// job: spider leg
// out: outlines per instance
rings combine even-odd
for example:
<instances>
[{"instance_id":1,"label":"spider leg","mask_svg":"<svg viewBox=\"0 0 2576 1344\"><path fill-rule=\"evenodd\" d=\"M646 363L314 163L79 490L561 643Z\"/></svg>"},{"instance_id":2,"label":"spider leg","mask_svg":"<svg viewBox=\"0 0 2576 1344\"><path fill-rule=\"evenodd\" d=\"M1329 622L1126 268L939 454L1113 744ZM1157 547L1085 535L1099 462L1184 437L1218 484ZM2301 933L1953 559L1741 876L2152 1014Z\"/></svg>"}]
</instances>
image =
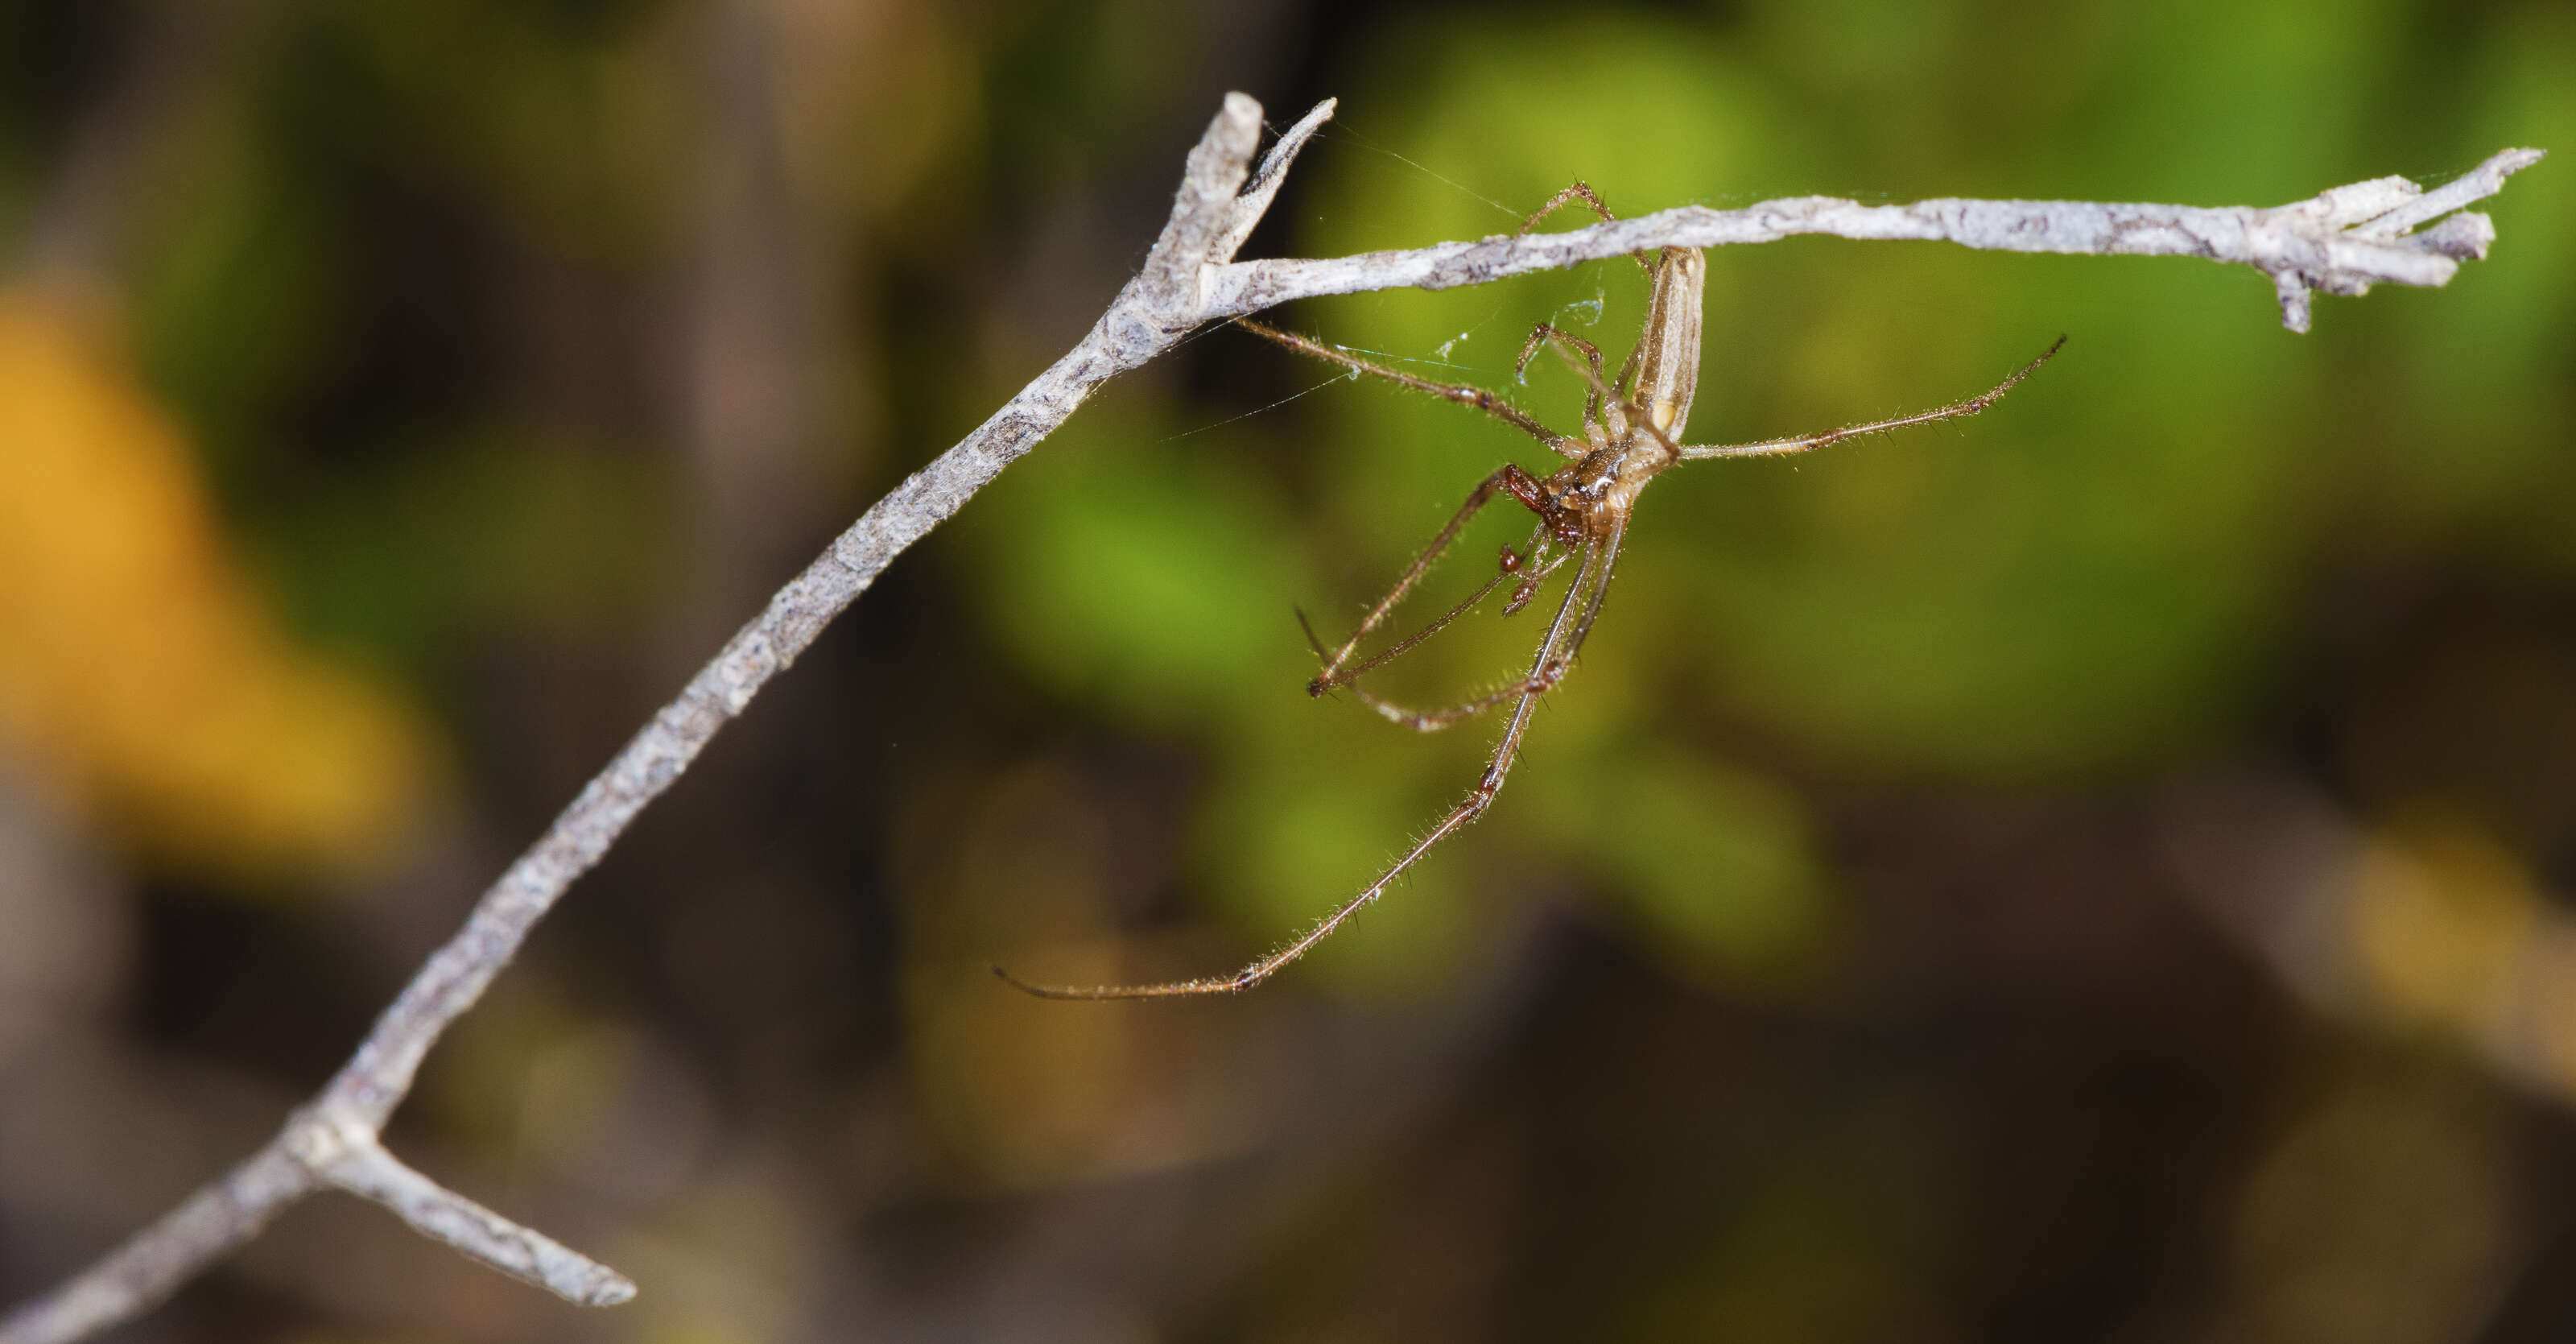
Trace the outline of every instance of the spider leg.
<instances>
[{"instance_id":1,"label":"spider leg","mask_svg":"<svg viewBox=\"0 0 2576 1344\"><path fill-rule=\"evenodd\" d=\"M1614 396L1624 398L1632 387L1642 362L1646 347L1642 338L1632 349L1616 377L1610 384Z\"/></svg>"},{"instance_id":2,"label":"spider leg","mask_svg":"<svg viewBox=\"0 0 2576 1344\"><path fill-rule=\"evenodd\" d=\"M1311 648L1328 670L1311 681L1308 687L1309 694L1317 696L1336 686L1350 684L1359 676L1398 657L1432 636L1470 610L1514 573L1510 570L1501 570L1466 598L1422 629L1355 665L1335 667L1335 655L1327 651L1302 611L1296 613Z\"/></svg>"},{"instance_id":3,"label":"spider leg","mask_svg":"<svg viewBox=\"0 0 2576 1344\"><path fill-rule=\"evenodd\" d=\"M1533 599L1542 583L1572 556L1559 546L1552 524L1543 518L1533 534L1526 553L1511 555L1506 566L1514 572L1526 571L1502 610L1505 617L1515 615ZM1555 548L1558 552L1551 558L1546 552Z\"/></svg>"},{"instance_id":4,"label":"spider leg","mask_svg":"<svg viewBox=\"0 0 2576 1344\"><path fill-rule=\"evenodd\" d=\"M2062 336L2045 351L1991 389L1976 396L1941 407L1881 421L1849 426L1823 433L1735 445L1685 446L1679 449L1681 458L1691 460L1788 454L1808 451L1850 438L1921 424L1975 415L1988 408L2058 352L2067 339Z\"/></svg>"},{"instance_id":5,"label":"spider leg","mask_svg":"<svg viewBox=\"0 0 2576 1344\"><path fill-rule=\"evenodd\" d=\"M1582 564L1518 693L1518 705L1476 786L1415 845L1367 886L1294 940L1230 975L1161 983L1085 987L1043 986L1023 981L994 965L994 974L1016 988L1042 998L1070 1000L1144 999L1238 993L1256 986L1316 946L1361 909L1377 900L1389 886L1441 842L1478 818L1491 804L1516 757L1539 697L1565 675L1600 609L1625 528L1623 519L1585 550Z\"/></svg>"},{"instance_id":6,"label":"spider leg","mask_svg":"<svg viewBox=\"0 0 2576 1344\"><path fill-rule=\"evenodd\" d=\"M1494 692L1444 709L1414 712L1382 700L1355 686L1350 687L1355 697L1390 720L1422 732L1438 731L1520 697L1543 694L1566 676L1605 599L1610 570L1626 528L1622 520L1608 536L1585 549L1583 561L1540 656L1524 678ZM1571 625L1564 624L1568 610L1574 613Z\"/></svg>"},{"instance_id":7,"label":"spider leg","mask_svg":"<svg viewBox=\"0 0 2576 1344\"><path fill-rule=\"evenodd\" d=\"M1541 484L1518 466L1509 463L1475 486L1465 503L1398 580L1392 589L1375 605L1344 644L1323 659L1323 670L1308 685L1309 694L1318 696L1358 672L1345 670L1359 643L1385 621L1461 531L1470 519L1501 491L1544 515ZM1362 669L1379 664L1455 618L1499 582L1499 578L1423 632L1365 664ZM1321 645L1308 627L1308 636L1322 654Z\"/></svg>"},{"instance_id":8,"label":"spider leg","mask_svg":"<svg viewBox=\"0 0 2576 1344\"><path fill-rule=\"evenodd\" d=\"M1525 432L1562 455L1578 459L1588 450L1584 444L1550 429L1486 389L1468 385L1437 383L1367 360L1293 333L1284 332L1246 318L1235 318L1235 324L1255 334L1303 354L1337 364L1488 413Z\"/></svg>"},{"instance_id":9,"label":"spider leg","mask_svg":"<svg viewBox=\"0 0 2576 1344\"><path fill-rule=\"evenodd\" d=\"M1410 710L1381 699L1362 688L1351 686L1351 693L1362 703L1390 721L1419 732L1439 731L1484 713L1533 690L1533 683L1525 678L1475 699L1439 709L1426 711Z\"/></svg>"},{"instance_id":10,"label":"spider leg","mask_svg":"<svg viewBox=\"0 0 2576 1344\"><path fill-rule=\"evenodd\" d=\"M1602 356L1598 346L1591 342L1563 331L1550 323L1542 322L1533 329L1515 364L1515 380L1523 378L1529 364L1543 344L1555 343L1560 350L1567 345L1581 351L1587 358L1590 366L1589 391L1583 422L1587 438L1599 442L1601 424L1600 417L1605 386L1602 380Z\"/></svg>"},{"instance_id":11,"label":"spider leg","mask_svg":"<svg viewBox=\"0 0 2576 1344\"><path fill-rule=\"evenodd\" d=\"M1522 224L1518 232L1524 235L1531 231L1550 214L1578 199L1583 200L1604 222L1615 222L1616 218L1586 181L1577 179L1553 197Z\"/></svg>"},{"instance_id":12,"label":"spider leg","mask_svg":"<svg viewBox=\"0 0 2576 1344\"><path fill-rule=\"evenodd\" d=\"M1552 676L1537 668L1527 677L1472 700L1430 711L1414 711L1385 700L1357 685L1355 678L1433 633L1429 629L1359 666L1346 670L1340 679L1356 699L1393 723L1422 732L1438 731L1479 715L1534 689L1542 692L1562 676L1561 670ZM1564 551L1548 558L1544 552L1557 543L1549 526L1544 522L1534 531L1529 554L1538 564L1523 574L1521 567L1508 568L1442 621L1443 625L1484 596L1505 577L1518 575L1521 580L1503 612L1507 617L1526 605L1541 583L1573 555Z\"/></svg>"},{"instance_id":13,"label":"spider leg","mask_svg":"<svg viewBox=\"0 0 2576 1344\"><path fill-rule=\"evenodd\" d=\"M1616 222L1616 217L1588 184L1579 178L1558 193L1524 222L1517 235L1527 235L1548 215L1578 199L1582 200L1605 222ZM1641 252L1628 254L1651 273L1652 267Z\"/></svg>"},{"instance_id":14,"label":"spider leg","mask_svg":"<svg viewBox=\"0 0 2576 1344\"><path fill-rule=\"evenodd\" d=\"M1587 432L1596 424L1605 424L1608 437L1616 438L1639 430L1659 443L1678 459L1682 450L1657 426L1650 410L1629 396L1629 386L1638 369L1645 346L1642 340L1614 381L1603 382L1599 357L1588 344L1583 347L1588 359L1580 363L1562 344L1555 348L1567 366L1586 379L1589 387L1586 415ZM1604 410L1617 412L1618 419L1606 422L1597 419ZM1539 343L1535 332L1529 349L1522 356L1524 364Z\"/></svg>"},{"instance_id":15,"label":"spider leg","mask_svg":"<svg viewBox=\"0 0 2576 1344\"><path fill-rule=\"evenodd\" d=\"M1543 690L1561 680L1569 671L1605 603L1612 572L1624 541L1627 519L1623 513L1586 549L1583 564L1568 592L1567 603L1551 626L1550 637L1530 678ZM1574 615L1570 625L1567 621L1568 610Z\"/></svg>"}]
</instances>

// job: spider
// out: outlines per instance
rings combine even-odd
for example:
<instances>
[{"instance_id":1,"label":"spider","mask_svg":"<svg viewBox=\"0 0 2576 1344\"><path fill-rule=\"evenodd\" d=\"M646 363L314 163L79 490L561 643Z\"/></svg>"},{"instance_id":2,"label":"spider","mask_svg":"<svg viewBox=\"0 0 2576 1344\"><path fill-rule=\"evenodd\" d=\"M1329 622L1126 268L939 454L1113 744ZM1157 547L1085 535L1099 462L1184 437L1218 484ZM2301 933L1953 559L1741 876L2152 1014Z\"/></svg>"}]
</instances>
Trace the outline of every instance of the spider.
<instances>
[{"instance_id":1,"label":"spider","mask_svg":"<svg viewBox=\"0 0 2576 1344\"><path fill-rule=\"evenodd\" d=\"M1006 983L1043 998L1077 1000L1136 999L1239 993L1263 982L1321 942L1439 844L1481 816L1497 796L1541 696L1566 677L1601 608L1639 494L1660 473L1682 461L1800 453L1849 438L1981 413L2060 350L2064 337L1985 393L1934 409L1815 434L1728 445L1683 445L1700 365L1705 260L1698 248L1667 247L1651 260L1633 253L1650 278L1651 295L1640 338L1615 377L1604 379L1599 347L1543 322L1532 331L1515 364L1520 375L1542 348L1553 348L1585 377L1589 388L1580 437L1558 433L1483 388L1433 382L1243 318L1236 325L1299 353L1479 410L1528 434L1568 461L1543 479L1508 463L1479 483L1456 513L1340 646L1328 649L1301 612L1298 618L1322 667L1305 689L1314 697L1342 687L1391 722L1432 732L1509 704L1510 718L1471 792L1377 878L1300 936L1232 974L1172 982L1088 987L1037 985L992 968ZM1386 702L1357 685L1358 678L1420 644L1511 581L1506 616L1528 605L1548 576L1570 562L1576 570L1525 675L1490 693L1446 708L1417 712ZM1524 547L1503 546L1494 577L1424 628L1361 660L1360 643L1382 626L1474 516L1501 495L1535 513L1538 522ZM1580 199L1605 221L1615 218L1591 187L1578 180L1522 223L1523 235L1559 208Z\"/></svg>"}]
</instances>

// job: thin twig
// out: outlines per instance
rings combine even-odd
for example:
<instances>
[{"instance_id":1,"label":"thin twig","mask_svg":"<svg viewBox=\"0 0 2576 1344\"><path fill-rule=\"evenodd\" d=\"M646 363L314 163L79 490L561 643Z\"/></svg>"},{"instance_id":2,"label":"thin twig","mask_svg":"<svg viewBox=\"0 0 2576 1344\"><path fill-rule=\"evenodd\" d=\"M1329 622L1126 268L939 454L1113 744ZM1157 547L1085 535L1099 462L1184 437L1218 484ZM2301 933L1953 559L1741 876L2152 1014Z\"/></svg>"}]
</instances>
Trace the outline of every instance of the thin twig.
<instances>
[{"instance_id":1,"label":"thin twig","mask_svg":"<svg viewBox=\"0 0 2576 1344\"><path fill-rule=\"evenodd\" d=\"M635 1296L635 1285L617 1272L445 1189L392 1156L374 1135L352 1124L335 1127L317 1124L298 1131L297 1161L336 1186L387 1207L420 1232L578 1304L597 1306L620 1304Z\"/></svg>"},{"instance_id":2,"label":"thin twig","mask_svg":"<svg viewBox=\"0 0 2576 1344\"><path fill-rule=\"evenodd\" d=\"M1480 240L1322 260L1260 260L1220 266L1209 281L1207 317L1236 317L1300 298L1407 287L1445 289L1669 246L1700 247L1766 243L1813 233L1860 240L1946 241L1985 250L2104 255L2190 256L2251 266L2275 278L2286 328L2308 330L2308 290L2358 295L2379 282L2440 287L2466 259L2482 259L2495 234L2486 215L2459 213L2423 234L2407 230L2499 191L2506 177L2541 160L2544 151L2511 148L2430 194L2401 178L2378 178L2278 208L1939 199L1898 206L1867 206L1834 197L1789 198L1726 212L1692 205L1557 234L1495 235Z\"/></svg>"},{"instance_id":3,"label":"thin twig","mask_svg":"<svg viewBox=\"0 0 2576 1344\"><path fill-rule=\"evenodd\" d=\"M475 1002L569 885L597 862L643 807L674 783L713 736L907 548L1071 415L1102 381L1157 357L1201 322L1200 282L1215 243L1245 234L1269 195L1238 198L1260 135L1261 109L1252 98L1232 94L1189 159L1172 217L1145 266L1080 343L953 448L884 497L782 590L643 728L476 905L461 931L435 953L379 1019L346 1067L261 1150L82 1274L0 1321L0 1344L61 1344L128 1318L261 1230L284 1206L328 1184L350 1188L386 1204L416 1228L494 1266L595 1306L622 1301L634 1291L623 1278L399 1166L376 1142L384 1123L411 1087L419 1064L448 1025ZM1331 112L1327 102L1274 145L1263 177L1271 183Z\"/></svg>"},{"instance_id":4,"label":"thin twig","mask_svg":"<svg viewBox=\"0 0 2576 1344\"><path fill-rule=\"evenodd\" d=\"M1294 298L1392 288L1457 286L1668 246L1710 247L1820 233L1859 239L1934 239L1998 250L2196 256L2251 265L2276 278L2286 326L2305 330L2309 289L2358 294L2377 281L2439 286L2494 237L2484 216L2457 213L2422 234L2411 230L2498 190L2505 176L2539 159L2539 151L2511 150L2429 195L2396 178L2363 183L2278 209L1943 200L1877 208L1829 198L1786 199L1731 212L1688 207L1559 234L1502 237L1336 259L1233 262L1231 257L1263 215L1292 159L1334 110L1329 99L1288 130L1252 173L1262 114L1254 99L1232 93L1189 158L1170 219L1145 263L1082 341L951 449L881 499L787 586L602 771L477 904L460 932L433 955L380 1018L347 1066L264 1147L80 1275L0 1321L0 1344L62 1344L133 1316L260 1230L284 1206L329 1184L365 1195L462 1252L590 1305L625 1301L634 1287L616 1273L412 1173L379 1145L380 1132L443 1030L478 999L543 915L775 674L782 670L900 554L1066 420L1108 378L1150 362L1206 321L1248 314Z\"/></svg>"}]
</instances>

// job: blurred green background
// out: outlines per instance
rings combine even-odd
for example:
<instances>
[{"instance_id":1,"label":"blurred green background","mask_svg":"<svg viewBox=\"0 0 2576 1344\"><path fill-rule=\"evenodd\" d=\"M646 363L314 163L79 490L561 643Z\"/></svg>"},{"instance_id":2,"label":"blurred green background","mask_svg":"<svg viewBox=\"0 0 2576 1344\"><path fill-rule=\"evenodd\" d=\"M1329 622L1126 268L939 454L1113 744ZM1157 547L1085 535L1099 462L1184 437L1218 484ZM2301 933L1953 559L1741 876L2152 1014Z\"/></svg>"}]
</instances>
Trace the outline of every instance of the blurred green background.
<instances>
[{"instance_id":1,"label":"blurred green background","mask_svg":"<svg viewBox=\"0 0 2576 1344\"><path fill-rule=\"evenodd\" d=\"M653 809L435 1056L391 1140L414 1163L636 1276L635 1305L587 1314L465 1263L353 1202L317 1201L120 1339L2561 1340L2576 1318L2576 277L2563 157L2488 201L2500 241L2445 289L2319 299L2313 335L2286 334L2261 276L2187 260L2036 257L1814 239L1713 253L1695 440L1754 440L1941 404L1982 388L2066 333L2066 352L1988 415L1782 462L1693 464L1644 498L1605 615L1491 813L1302 965L1241 1001L1044 1005L998 987L987 961L1049 981L1201 974L1238 965L1354 891L1474 781L1494 726L1409 735L1347 698L1311 699L1295 608L1342 632L1496 464L1544 461L1512 431L1218 328L1116 385L909 555ZM1274 125L1342 99L1244 255L1328 255L1500 233L1577 176L1623 213L1811 194L2277 204L2391 172L2438 184L2510 144L2576 151L2576 10L2544 3L1514 5L684 0L21 2L0 21L0 1298L32 1295L252 1147L333 1068L427 947L690 670L853 516L1071 345L1145 253L1190 145L1227 88L1261 97ZM1279 321L1575 426L1583 386L1551 360L1514 379L1522 335L1544 319L1626 352L1645 286L1625 260L1475 289L1313 301ZM1453 699L1515 673L1545 618L1486 610L1386 671L1389 695ZM1416 604L1435 613L1527 525L1494 509Z\"/></svg>"}]
</instances>

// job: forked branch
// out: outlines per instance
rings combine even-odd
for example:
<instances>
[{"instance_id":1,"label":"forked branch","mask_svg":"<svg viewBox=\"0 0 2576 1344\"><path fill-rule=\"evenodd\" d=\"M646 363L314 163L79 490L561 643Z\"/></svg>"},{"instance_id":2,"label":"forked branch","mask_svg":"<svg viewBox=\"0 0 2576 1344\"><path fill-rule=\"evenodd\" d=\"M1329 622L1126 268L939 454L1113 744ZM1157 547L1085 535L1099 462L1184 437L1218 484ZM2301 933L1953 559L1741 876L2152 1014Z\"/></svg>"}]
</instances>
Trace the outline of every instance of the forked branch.
<instances>
[{"instance_id":1,"label":"forked branch","mask_svg":"<svg viewBox=\"0 0 2576 1344\"><path fill-rule=\"evenodd\" d=\"M378 1200L425 1234L576 1301L600 1306L628 1299L634 1286L610 1270L434 1184L393 1159L378 1138L433 1043L480 996L548 910L725 726L899 555L1067 419L1106 379L1150 362L1206 321L1249 314L1295 298L1378 289L1458 286L1668 246L1707 247L1821 233L1859 239L1937 239L1997 250L2196 256L2251 265L2274 278L2287 326L2305 330L2310 289L2356 295L2378 281L2439 286L2494 238L2485 216L2453 211L2497 191L2506 175L2539 160L2539 151L2508 150L2459 180L2429 194L2396 177L2352 185L2279 209L1942 200L1882 208L1823 198L1784 200L1728 212L1688 207L1565 233L1502 237L1335 259L1233 262L1298 152L1333 112L1328 100L1288 130L1253 171L1262 118L1258 103L1233 93L1190 155L1169 221L1141 269L1077 345L952 448L886 495L786 586L635 736L489 891L380 1018L347 1065L268 1144L80 1275L0 1320L0 1344L61 1344L131 1317L258 1232L285 1205L330 1185Z\"/></svg>"}]
</instances>

